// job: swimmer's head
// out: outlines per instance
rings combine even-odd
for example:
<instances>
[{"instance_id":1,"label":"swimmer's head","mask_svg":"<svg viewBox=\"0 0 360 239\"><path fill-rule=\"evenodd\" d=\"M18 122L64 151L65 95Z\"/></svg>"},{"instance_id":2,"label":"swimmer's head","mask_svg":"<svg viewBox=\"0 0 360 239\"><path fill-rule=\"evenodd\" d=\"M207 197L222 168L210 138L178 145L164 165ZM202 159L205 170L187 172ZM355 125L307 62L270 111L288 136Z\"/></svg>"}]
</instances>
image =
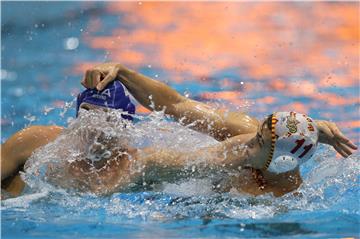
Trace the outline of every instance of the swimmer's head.
<instances>
[{"instance_id":1,"label":"swimmer's head","mask_svg":"<svg viewBox=\"0 0 360 239\"><path fill-rule=\"evenodd\" d=\"M127 114L121 114L124 119L132 120L133 119L129 114L134 114L135 112L135 105L131 102L126 90L123 86L119 81L115 81L109 84L108 84L106 88L101 91L94 89L87 89L79 94L77 100L76 117L78 115L80 108L88 110L99 107L103 108L120 109L123 111L129 113Z\"/></svg>"},{"instance_id":2,"label":"swimmer's head","mask_svg":"<svg viewBox=\"0 0 360 239\"><path fill-rule=\"evenodd\" d=\"M265 167L268 171L276 173L281 173L293 170L298 166L310 159L316 150L318 142L318 129L315 121L306 115L293 112L276 112L268 117L263 123L259 131L263 133L270 142L268 145L269 149Z\"/></svg>"}]
</instances>

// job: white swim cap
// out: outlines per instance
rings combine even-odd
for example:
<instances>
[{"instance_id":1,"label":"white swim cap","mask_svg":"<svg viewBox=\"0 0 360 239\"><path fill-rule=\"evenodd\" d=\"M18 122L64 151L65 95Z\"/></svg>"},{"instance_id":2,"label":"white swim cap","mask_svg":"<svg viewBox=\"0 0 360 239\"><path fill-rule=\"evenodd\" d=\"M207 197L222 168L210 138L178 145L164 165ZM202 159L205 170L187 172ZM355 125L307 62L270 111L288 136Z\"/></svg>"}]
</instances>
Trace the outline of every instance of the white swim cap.
<instances>
[{"instance_id":1,"label":"white swim cap","mask_svg":"<svg viewBox=\"0 0 360 239\"><path fill-rule=\"evenodd\" d=\"M271 124L271 133L272 139L271 150L268 161L266 162L265 169L271 172L278 173L286 172L292 170L312 157L316 149L318 141L318 129L315 121L306 115L293 112L277 112L272 115Z\"/></svg>"}]
</instances>

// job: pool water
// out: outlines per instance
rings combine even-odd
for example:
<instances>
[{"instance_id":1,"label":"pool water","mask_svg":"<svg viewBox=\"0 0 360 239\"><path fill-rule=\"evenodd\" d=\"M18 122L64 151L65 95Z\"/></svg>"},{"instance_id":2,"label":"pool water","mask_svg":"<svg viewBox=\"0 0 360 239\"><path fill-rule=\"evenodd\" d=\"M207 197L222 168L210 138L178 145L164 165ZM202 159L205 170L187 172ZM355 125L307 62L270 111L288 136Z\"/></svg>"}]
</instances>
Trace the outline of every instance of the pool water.
<instances>
[{"instance_id":1,"label":"pool water","mask_svg":"<svg viewBox=\"0 0 360 239\"><path fill-rule=\"evenodd\" d=\"M55 124L65 126L74 122L74 98L83 89L79 83L85 70L98 63L106 61L118 62L168 84L184 95L209 104L215 107L248 112L253 116L261 118L275 111L290 110L306 113L313 117L335 121L345 134L358 145L360 128L359 113L359 3L296 2L292 3L228 3L102 2L1 2L2 55L1 76L1 142L5 141L10 135L29 125ZM30 172L24 174L29 186L21 197L2 200L1 205L1 235L5 238L183 238L283 237L319 238L359 237L360 204L359 199L359 153L355 152L351 157L342 160L330 147L322 145L313 158L300 169L304 182L297 195L289 194L279 198L268 195L253 197L234 191L222 195L213 191L210 177L191 178L177 182L164 182L157 189L114 194L106 197L71 192L54 187L41 177L33 177ZM137 110L140 119L132 133L134 143L151 144L188 151L216 143L213 139L185 128L167 119L160 113L150 113L138 105ZM46 150L34 157L39 162L47 162Z\"/></svg>"}]
</instances>

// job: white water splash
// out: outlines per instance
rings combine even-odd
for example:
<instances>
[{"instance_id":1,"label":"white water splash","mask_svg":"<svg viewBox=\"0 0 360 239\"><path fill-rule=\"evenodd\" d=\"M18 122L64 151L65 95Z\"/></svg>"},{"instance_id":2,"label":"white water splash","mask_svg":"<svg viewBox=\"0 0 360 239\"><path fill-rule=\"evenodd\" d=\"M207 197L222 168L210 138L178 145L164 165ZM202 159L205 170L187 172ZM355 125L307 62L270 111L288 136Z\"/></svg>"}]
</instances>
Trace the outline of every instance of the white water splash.
<instances>
[{"instance_id":1,"label":"white water splash","mask_svg":"<svg viewBox=\"0 0 360 239\"><path fill-rule=\"evenodd\" d=\"M335 158L335 152L329 147L323 147L302 169L303 183L295 196L291 193L279 198L268 195L254 197L242 194L233 190L229 193L220 194L213 191L212 176L199 178L192 178L174 183L163 183L154 188L153 192L129 193L131 194L117 193L109 197L99 197L86 194L78 194L64 190L52 184L53 180L49 180L49 176L54 176L62 180L63 186L71 183L71 179L67 183L61 170L64 162L74 160L81 155L96 153L91 150L91 146L98 143L97 138L102 137L112 139L120 144L127 142L132 146L140 148L150 146L178 150L188 152L217 143L212 138L191 130L165 118L162 112L156 112L146 117L139 117L141 121L134 126L121 120L119 113L111 111L106 114L94 111L81 112L80 117L72 121L67 129L55 141L36 151L26 165L27 170L24 177L30 187L35 192L62 207L73 209L73 213L82 213L88 210L105 210L107 214L131 218L161 220L172 218L191 218L224 217L242 219L253 219L270 218L276 215L295 210L310 211L339 207L352 213L359 213L358 209L345 206L343 200L348 196L350 191L357 190L360 170L359 155L356 154L346 159L339 160ZM36 200L31 196L15 200L5 200L3 204L6 208L19 207L27 207ZM56 195L48 196L42 192L50 192ZM53 174L46 173L50 166Z\"/></svg>"}]
</instances>

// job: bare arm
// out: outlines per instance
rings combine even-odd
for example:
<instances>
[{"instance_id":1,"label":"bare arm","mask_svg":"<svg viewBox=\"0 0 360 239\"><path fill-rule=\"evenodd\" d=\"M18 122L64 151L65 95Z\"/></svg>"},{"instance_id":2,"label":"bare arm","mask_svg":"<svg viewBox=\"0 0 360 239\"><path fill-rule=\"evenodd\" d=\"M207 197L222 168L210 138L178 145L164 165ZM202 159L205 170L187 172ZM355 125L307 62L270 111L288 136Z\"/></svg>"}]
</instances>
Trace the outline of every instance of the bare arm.
<instances>
[{"instance_id":1,"label":"bare arm","mask_svg":"<svg viewBox=\"0 0 360 239\"><path fill-rule=\"evenodd\" d=\"M56 126L31 126L16 133L9 138L5 143L1 145L1 180L5 179L11 175L16 172L19 167L24 164L34 151L36 149L52 141L59 135L63 128Z\"/></svg>"},{"instance_id":2,"label":"bare arm","mask_svg":"<svg viewBox=\"0 0 360 239\"><path fill-rule=\"evenodd\" d=\"M190 124L193 129L210 135L219 141L238 135L256 132L259 122L255 119L243 113L237 112L229 112L227 113L216 110L203 103L192 100L182 96L168 86L162 83L130 70L120 64L112 63L106 63L95 67L87 71L82 83L87 88L96 88L101 91L112 80L119 79L123 83L139 102L147 108L153 110L151 106L156 110L161 110L165 107L165 112L186 125ZM357 146L344 136L333 122L317 120L320 134L319 142L331 145L340 154L345 157L351 155L352 151L357 149Z\"/></svg>"},{"instance_id":3,"label":"bare arm","mask_svg":"<svg viewBox=\"0 0 360 239\"><path fill-rule=\"evenodd\" d=\"M143 166L145 174L152 174L154 171L154 176L158 177L161 175L167 176L176 172L181 172L185 176L187 170L194 171L193 165L198 170L209 171L207 170L222 168L231 170L246 166L255 168L262 166L261 158L254 158L250 157L247 147L245 145L249 143L249 140L253 138L254 134L243 134L245 135L240 135L208 147L201 148L192 152L183 152L164 149L162 150L151 148L147 148L139 153L135 162L142 166Z\"/></svg>"},{"instance_id":4,"label":"bare arm","mask_svg":"<svg viewBox=\"0 0 360 239\"><path fill-rule=\"evenodd\" d=\"M165 84L128 69L118 64L111 63L107 63L96 67L91 70L87 71L86 75L82 82L83 85L89 88L96 87L102 90L111 80L119 79L136 99L140 103L145 107L151 110L165 110L165 113L171 116L175 119L186 125L190 125L193 129L210 135L219 141L236 135L250 133L256 131L258 124L257 120L243 113L237 112L224 112L215 109L203 103L186 98Z\"/></svg>"},{"instance_id":5,"label":"bare arm","mask_svg":"<svg viewBox=\"0 0 360 239\"><path fill-rule=\"evenodd\" d=\"M171 116L185 125L190 125L195 130L208 134L218 140L223 140L227 138L256 131L258 123L257 120L243 113L237 112L224 112L215 109L203 103L186 98L165 84L154 80L135 72L128 70L120 72L120 80L127 88L134 97L144 106L151 110L151 106L154 105L155 110L160 110L165 109L165 113Z\"/></svg>"}]
</instances>

